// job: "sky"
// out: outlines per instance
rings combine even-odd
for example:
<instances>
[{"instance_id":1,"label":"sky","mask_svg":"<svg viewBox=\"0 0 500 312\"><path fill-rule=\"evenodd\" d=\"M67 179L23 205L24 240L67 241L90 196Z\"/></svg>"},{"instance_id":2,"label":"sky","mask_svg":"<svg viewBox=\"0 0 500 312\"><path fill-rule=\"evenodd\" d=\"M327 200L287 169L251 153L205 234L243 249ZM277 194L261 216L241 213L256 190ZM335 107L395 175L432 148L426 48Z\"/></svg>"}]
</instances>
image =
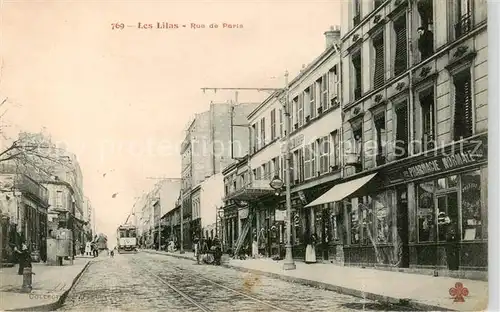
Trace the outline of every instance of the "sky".
<instances>
[{"instance_id":1,"label":"sky","mask_svg":"<svg viewBox=\"0 0 500 312\"><path fill-rule=\"evenodd\" d=\"M324 32L332 25L340 25L340 4L338 0L238 1L90 1L0 1L0 99L8 98L5 108L9 110L2 120L11 136L21 130L39 132L43 127L57 144L64 143L78 158L83 172L84 192L90 199L95 210L97 231L112 237L118 225L124 222L138 196L152 187L155 177L180 177L180 159L179 150L187 124L195 115L208 109L210 102L225 102L234 98L234 93L229 91L201 92L202 87L283 87L284 73L288 69L292 80L303 65L312 62L325 48ZM239 102L263 100L268 94L239 91ZM156 29L157 22L180 25L178 29ZM190 23L204 24L205 28L192 28ZM223 23L241 25L237 28L223 27ZM123 29L112 29L112 24L124 25ZM152 24L153 29L138 28L143 25ZM210 28L209 24L217 24L219 28Z\"/></svg>"}]
</instances>

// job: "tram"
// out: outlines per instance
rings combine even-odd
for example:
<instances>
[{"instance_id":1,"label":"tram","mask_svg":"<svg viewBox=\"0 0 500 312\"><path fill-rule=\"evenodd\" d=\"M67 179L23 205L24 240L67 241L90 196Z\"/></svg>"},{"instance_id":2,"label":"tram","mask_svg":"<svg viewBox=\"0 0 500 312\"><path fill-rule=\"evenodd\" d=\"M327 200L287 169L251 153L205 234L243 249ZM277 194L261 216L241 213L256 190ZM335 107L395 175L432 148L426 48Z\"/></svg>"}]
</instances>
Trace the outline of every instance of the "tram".
<instances>
[{"instance_id":1,"label":"tram","mask_svg":"<svg viewBox=\"0 0 500 312\"><path fill-rule=\"evenodd\" d=\"M117 249L118 253L137 253L137 228L133 225L125 224L119 226L117 230Z\"/></svg>"}]
</instances>

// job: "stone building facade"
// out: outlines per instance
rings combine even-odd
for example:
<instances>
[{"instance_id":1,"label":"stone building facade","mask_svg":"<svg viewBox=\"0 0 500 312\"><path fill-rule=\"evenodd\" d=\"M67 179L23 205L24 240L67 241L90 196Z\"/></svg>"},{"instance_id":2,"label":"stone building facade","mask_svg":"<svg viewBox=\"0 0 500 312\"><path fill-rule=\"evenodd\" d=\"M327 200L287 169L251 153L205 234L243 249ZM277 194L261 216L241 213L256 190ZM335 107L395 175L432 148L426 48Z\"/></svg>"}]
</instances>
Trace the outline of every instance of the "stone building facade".
<instances>
[{"instance_id":1,"label":"stone building facade","mask_svg":"<svg viewBox=\"0 0 500 312\"><path fill-rule=\"evenodd\" d=\"M376 265L423 269L482 270L487 269L487 85L488 77L487 3L481 0L438 1L422 0L361 1L357 0L344 4L342 31L343 122L344 180L356 186L345 198L338 200L339 210L344 220L345 235L343 239L345 262L354 265ZM451 225L443 223L445 217L451 218Z\"/></svg>"}]
</instances>

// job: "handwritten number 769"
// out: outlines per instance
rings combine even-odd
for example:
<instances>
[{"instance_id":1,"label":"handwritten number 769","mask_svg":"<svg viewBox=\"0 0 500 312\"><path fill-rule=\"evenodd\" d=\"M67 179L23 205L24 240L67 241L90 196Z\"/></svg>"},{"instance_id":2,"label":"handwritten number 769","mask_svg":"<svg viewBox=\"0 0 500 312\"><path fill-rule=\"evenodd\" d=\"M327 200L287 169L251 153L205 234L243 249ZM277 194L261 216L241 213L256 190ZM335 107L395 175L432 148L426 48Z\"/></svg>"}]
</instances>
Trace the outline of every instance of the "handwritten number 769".
<instances>
[{"instance_id":1,"label":"handwritten number 769","mask_svg":"<svg viewBox=\"0 0 500 312\"><path fill-rule=\"evenodd\" d=\"M124 29L125 25L122 23L113 23L111 24L112 30L119 29Z\"/></svg>"}]
</instances>

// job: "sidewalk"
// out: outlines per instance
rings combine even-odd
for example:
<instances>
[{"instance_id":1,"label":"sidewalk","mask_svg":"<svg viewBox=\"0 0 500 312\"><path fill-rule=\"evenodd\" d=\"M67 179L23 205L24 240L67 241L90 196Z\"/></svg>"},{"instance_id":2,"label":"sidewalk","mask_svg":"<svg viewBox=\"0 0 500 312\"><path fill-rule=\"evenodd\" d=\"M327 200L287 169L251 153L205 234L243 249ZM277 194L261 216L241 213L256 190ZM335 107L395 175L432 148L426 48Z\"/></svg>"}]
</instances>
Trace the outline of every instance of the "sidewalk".
<instances>
[{"instance_id":1,"label":"sidewalk","mask_svg":"<svg viewBox=\"0 0 500 312\"><path fill-rule=\"evenodd\" d=\"M23 293L20 291L23 283L23 276L17 274L18 266L0 269L0 311L19 310L23 311L30 310L44 310L51 311L58 308L73 285L79 277L89 265L91 259L84 257L76 257L72 266L69 261L65 260L63 266L48 266L43 263L33 263L32 271L37 275L33 275L32 293Z\"/></svg>"},{"instance_id":2,"label":"sidewalk","mask_svg":"<svg viewBox=\"0 0 500 312\"><path fill-rule=\"evenodd\" d=\"M468 311L478 311L487 309L488 301L488 282L482 281L444 277L435 277L428 275L405 273L372 269L318 263L314 264L306 264L302 262L296 262L296 270L283 271L283 261L274 261L270 259L256 259L238 260L232 259L223 266L256 274L268 276L284 280L326 289L358 297L401 305L406 305L419 310L445 310ZM448 292L454 286L456 282L461 282L470 292L463 303L455 302ZM193 253L180 254L147 250L147 252L162 254L193 260L195 259Z\"/></svg>"}]
</instances>

